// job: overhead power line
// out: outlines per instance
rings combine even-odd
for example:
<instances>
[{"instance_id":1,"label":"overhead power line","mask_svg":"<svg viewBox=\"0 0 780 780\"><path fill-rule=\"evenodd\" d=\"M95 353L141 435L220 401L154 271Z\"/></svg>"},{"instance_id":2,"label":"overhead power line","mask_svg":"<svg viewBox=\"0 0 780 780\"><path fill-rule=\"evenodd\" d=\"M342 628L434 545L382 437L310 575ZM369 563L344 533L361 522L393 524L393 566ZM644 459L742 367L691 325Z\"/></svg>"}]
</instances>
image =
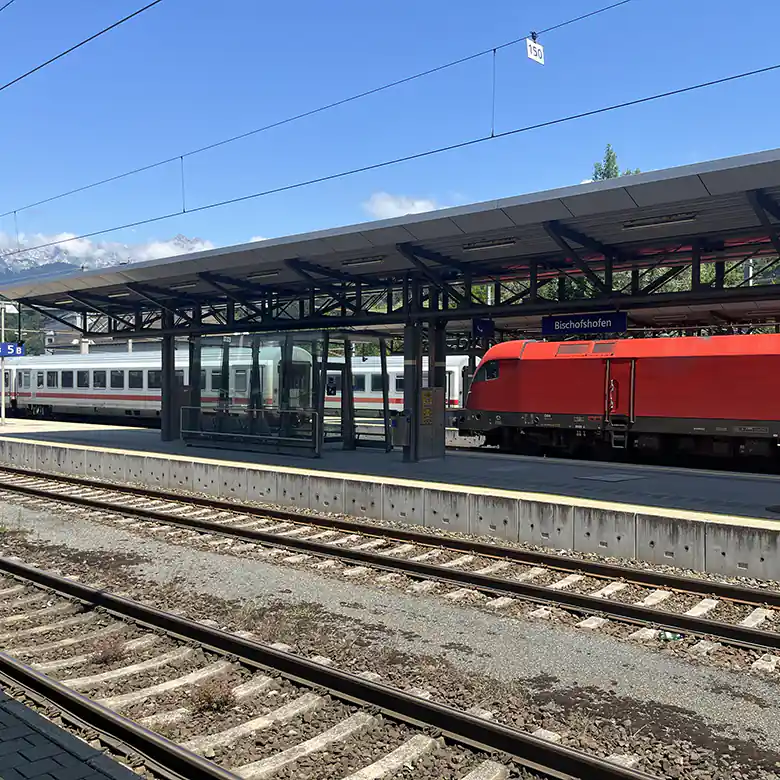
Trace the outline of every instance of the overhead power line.
<instances>
[{"instance_id":1,"label":"overhead power line","mask_svg":"<svg viewBox=\"0 0 780 780\"><path fill-rule=\"evenodd\" d=\"M500 139L519 135L525 133L656 101L780 70L780 63L646 96L516 128L491 135L484 135L449 145L346 170L220 201L213 202L184 211L178 211L79 235L74 237L7 252L4 256L8 257L39 249L94 237L118 231L163 221L187 214L202 212L279 193L286 192L355 175L482 144Z\"/></svg>"},{"instance_id":2,"label":"overhead power line","mask_svg":"<svg viewBox=\"0 0 780 780\"><path fill-rule=\"evenodd\" d=\"M4 84L0 85L0 92L5 90L75 51L134 18L162 2L164 0L154 0L141 8L67 49L8 82ZM0 11L7 7L11 3L7 3Z\"/></svg>"},{"instance_id":3,"label":"overhead power line","mask_svg":"<svg viewBox=\"0 0 780 780\"><path fill-rule=\"evenodd\" d=\"M14 0L9 0L2 5L0 5L0 12L4 11L5 10L16 1Z\"/></svg>"},{"instance_id":4,"label":"overhead power line","mask_svg":"<svg viewBox=\"0 0 780 780\"><path fill-rule=\"evenodd\" d=\"M236 135L146 165L63 192L0 214L0 218L39 206L147 171L245 139L360 100L408 83L424 78L494 53L500 50L514 46L524 41L527 36L522 36L503 43L442 64L407 77L401 78L344 98L287 117ZM636 0L620 0L590 12L535 32L538 36L593 17L625 5Z\"/></svg>"}]
</instances>

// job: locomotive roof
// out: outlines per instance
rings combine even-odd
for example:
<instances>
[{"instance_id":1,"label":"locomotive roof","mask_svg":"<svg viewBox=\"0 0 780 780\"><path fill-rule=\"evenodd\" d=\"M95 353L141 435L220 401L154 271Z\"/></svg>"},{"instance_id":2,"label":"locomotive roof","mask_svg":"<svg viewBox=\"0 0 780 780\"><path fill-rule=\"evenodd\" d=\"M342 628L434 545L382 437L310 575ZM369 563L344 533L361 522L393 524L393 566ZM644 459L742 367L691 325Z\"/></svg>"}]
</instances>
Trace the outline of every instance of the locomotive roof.
<instances>
[{"instance_id":1,"label":"locomotive roof","mask_svg":"<svg viewBox=\"0 0 780 780\"><path fill-rule=\"evenodd\" d=\"M706 337L690 337L549 342L519 340L503 342L491 347L483 357L482 362L493 360L529 360L601 358L633 358L747 356L780 355L780 334L757 334L753 335L730 335Z\"/></svg>"},{"instance_id":2,"label":"locomotive roof","mask_svg":"<svg viewBox=\"0 0 780 780\"><path fill-rule=\"evenodd\" d=\"M311 285L294 263L308 262L328 273L369 281L412 268L402 245L410 246L418 256L463 271L487 264L515 269L525 267L531 259L557 257L561 249L543 227L552 221L595 242L621 250L665 245L678 238L735 235L760 228L761 223L745 194L760 188L777 202L780 191L780 149L763 152L490 201L427 213L284 237L173 257L91 271L22 279L0 285L0 293L10 299L26 299L35 304L76 311L90 311L89 306L67 295L82 292L100 296L102 310L120 314L150 307L147 300L126 284L153 285L157 296L207 303L225 301L225 294L199 274L209 273L250 289Z\"/></svg>"}]
</instances>

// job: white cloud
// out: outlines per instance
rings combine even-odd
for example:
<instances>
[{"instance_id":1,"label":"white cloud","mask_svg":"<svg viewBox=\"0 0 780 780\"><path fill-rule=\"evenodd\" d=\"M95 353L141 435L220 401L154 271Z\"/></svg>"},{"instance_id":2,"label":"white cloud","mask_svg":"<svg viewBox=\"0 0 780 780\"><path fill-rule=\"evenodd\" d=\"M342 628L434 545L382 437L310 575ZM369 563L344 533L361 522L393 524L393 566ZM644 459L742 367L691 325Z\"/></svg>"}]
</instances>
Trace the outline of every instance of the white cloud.
<instances>
[{"instance_id":1,"label":"white cloud","mask_svg":"<svg viewBox=\"0 0 780 780\"><path fill-rule=\"evenodd\" d=\"M433 199L390 194L386 192L376 192L371 195L369 199L362 204L365 211L377 219L385 219L438 210L443 207Z\"/></svg>"},{"instance_id":2,"label":"white cloud","mask_svg":"<svg viewBox=\"0 0 780 780\"><path fill-rule=\"evenodd\" d=\"M215 246L211 242L197 238L193 239L180 235L170 239L152 241L135 244L77 238L74 233L42 234L19 234L18 243L16 237L0 232L0 258L7 267L29 268L56 262L64 262L91 268L104 267L132 262L141 262L211 249Z\"/></svg>"},{"instance_id":3,"label":"white cloud","mask_svg":"<svg viewBox=\"0 0 780 780\"><path fill-rule=\"evenodd\" d=\"M267 237L261 236L255 236L251 238L250 237L249 243L259 242L268 240Z\"/></svg>"}]
</instances>

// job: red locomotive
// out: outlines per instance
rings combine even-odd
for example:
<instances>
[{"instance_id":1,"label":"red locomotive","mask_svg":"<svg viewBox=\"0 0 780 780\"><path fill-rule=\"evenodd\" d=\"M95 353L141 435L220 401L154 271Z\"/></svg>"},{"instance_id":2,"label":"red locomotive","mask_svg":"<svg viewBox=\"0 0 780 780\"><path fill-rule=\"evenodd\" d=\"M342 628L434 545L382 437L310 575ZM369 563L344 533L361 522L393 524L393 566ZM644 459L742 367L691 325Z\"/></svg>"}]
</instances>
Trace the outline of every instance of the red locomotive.
<instances>
[{"instance_id":1,"label":"red locomotive","mask_svg":"<svg viewBox=\"0 0 780 780\"><path fill-rule=\"evenodd\" d=\"M461 434L485 434L487 443L508 451L580 454L594 451L603 456L618 450L662 454L686 454L707 456L777 458L780 431L780 335L760 335L550 342L516 341L497 344L484 355L471 386L464 412L457 418Z\"/></svg>"}]
</instances>

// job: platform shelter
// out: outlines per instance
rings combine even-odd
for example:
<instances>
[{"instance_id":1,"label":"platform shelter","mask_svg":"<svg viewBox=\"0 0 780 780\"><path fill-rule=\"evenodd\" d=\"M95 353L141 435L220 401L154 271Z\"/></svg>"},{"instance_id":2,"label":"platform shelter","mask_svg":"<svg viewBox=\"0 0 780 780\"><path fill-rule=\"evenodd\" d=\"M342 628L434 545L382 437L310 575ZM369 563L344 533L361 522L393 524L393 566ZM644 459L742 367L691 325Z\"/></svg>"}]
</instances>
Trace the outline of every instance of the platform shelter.
<instances>
[{"instance_id":1,"label":"platform shelter","mask_svg":"<svg viewBox=\"0 0 780 780\"><path fill-rule=\"evenodd\" d=\"M237 423L228 413L231 387L221 389L222 409L206 424L202 402L198 404L197 346L193 346L187 404L177 391L174 361L177 337L187 339L265 335L289 361L279 383L277 431L289 433L302 413L293 408L297 338L310 345L314 370L310 386L303 391L311 417L306 430L314 430L320 395L314 380L327 383L330 359L322 349L324 333L351 331L404 341L403 409L392 429L408 461L443 454L443 437L427 436L442 408L446 353L456 348L475 357L494 340L541 337L546 317L560 315L622 314L621 318L597 317L598 322L623 322L612 335L620 336L674 332L734 332L780 325L780 149L410 216L285 237L113 268L7 282L0 293L78 330L82 337L161 338L163 363L162 414L163 439L178 436L180 407L189 408L186 431L221 425L225 440ZM252 437L272 419L256 397L239 416ZM426 355L432 367L423 386L422 356ZM248 388L254 359L250 346Z\"/></svg>"}]
</instances>

